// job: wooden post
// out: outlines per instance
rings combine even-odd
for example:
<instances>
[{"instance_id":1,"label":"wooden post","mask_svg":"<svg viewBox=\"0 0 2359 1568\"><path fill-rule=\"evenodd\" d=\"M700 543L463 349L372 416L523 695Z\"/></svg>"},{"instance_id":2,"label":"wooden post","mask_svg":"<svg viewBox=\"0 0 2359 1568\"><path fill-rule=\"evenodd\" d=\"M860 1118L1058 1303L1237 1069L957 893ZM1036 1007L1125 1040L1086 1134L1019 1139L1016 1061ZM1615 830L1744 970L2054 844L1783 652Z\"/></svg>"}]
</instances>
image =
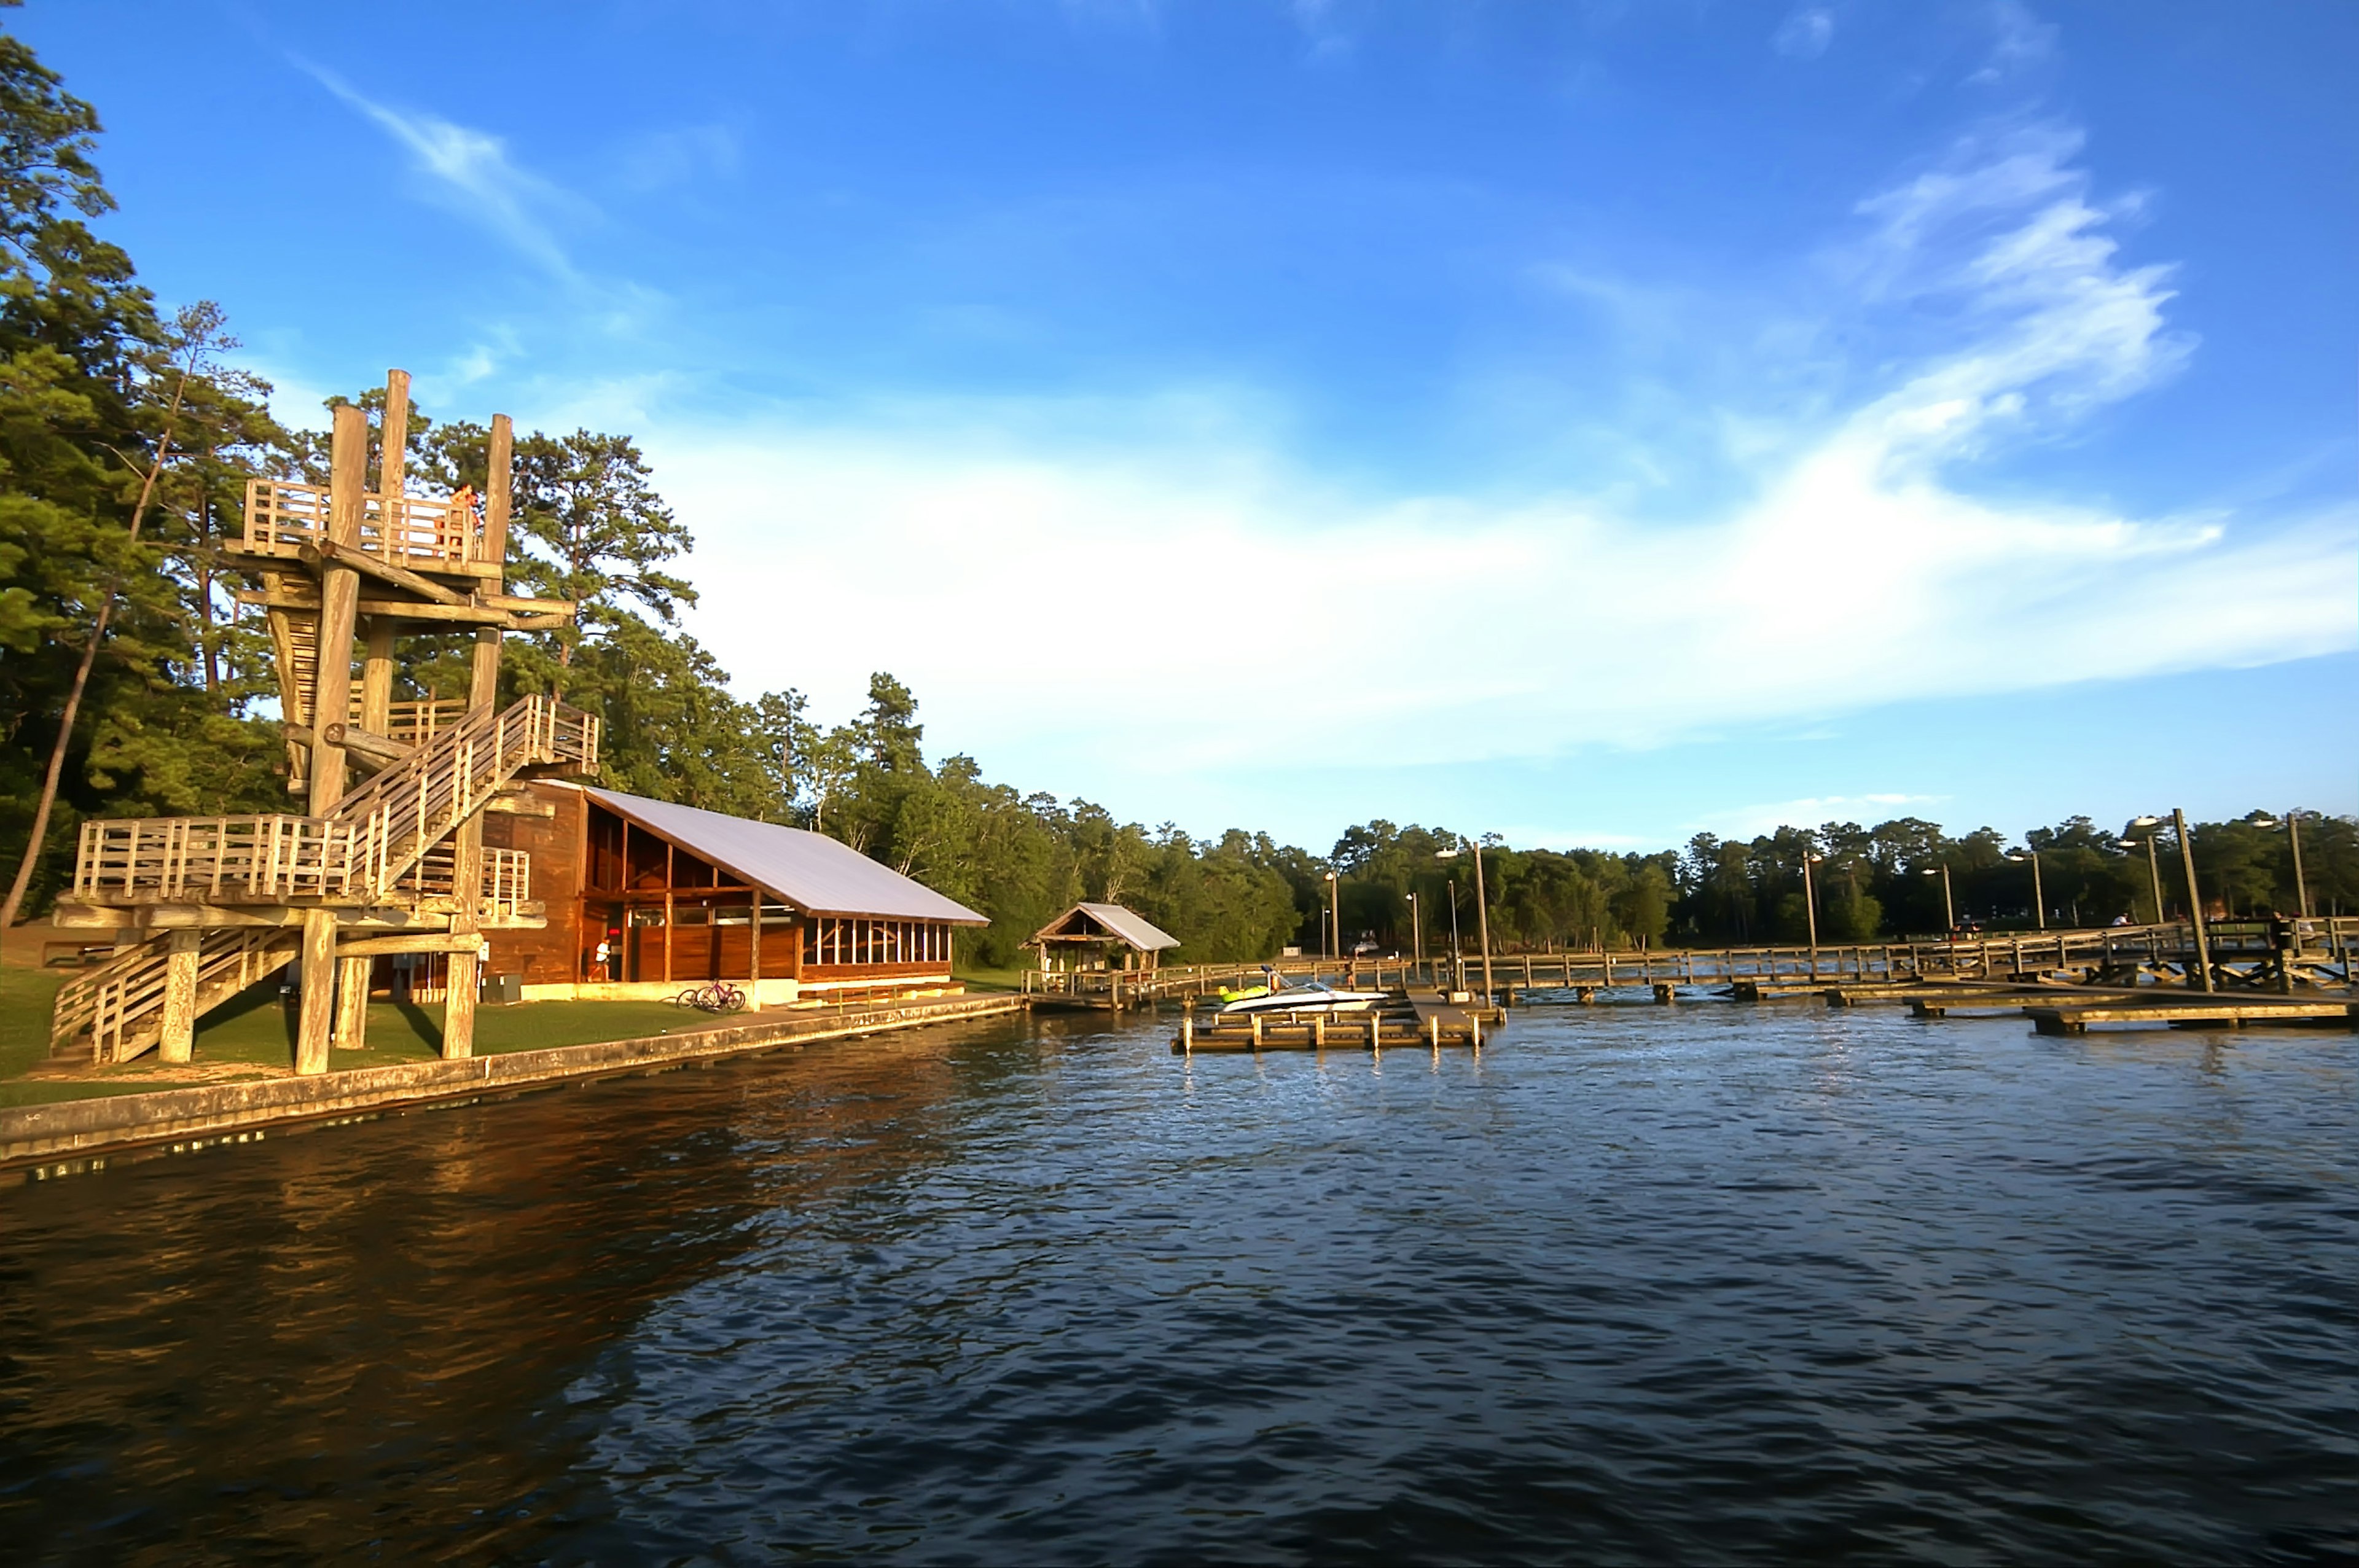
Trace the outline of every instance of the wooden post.
<instances>
[{"instance_id":1,"label":"wooden post","mask_svg":"<svg viewBox=\"0 0 2359 1568\"><path fill-rule=\"evenodd\" d=\"M313 735L310 771L310 813L316 816L327 815L344 793L346 769L344 749L325 741L332 727L344 723L350 711L353 643L355 632L359 574L348 566L329 565L321 572L321 607L318 624L314 687L310 706ZM357 406L342 405L333 410L328 538L336 545L357 546L365 500L366 416Z\"/></svg>"},{"instance_id":2,"label":"wooden post","mask_svg":"<svg viewBox=\"0 0 2359 1568\"><path fill-rule=\"evenodd\" d=\"M365 1049L366 1004L373 961L370 957L342 957L337 960L336 1003L332 1042L335 1049L351 1050Z\"/></svg>"},{"instance_id":3,"label":"wooden post","mask_svg":"<svg viewBox=\"0 0 2359 1568\"><path fill-rule=\"evenodd\" d=\"M390 529L396 522L393 507L405 490L407 429L409 408L409 378L407 372L395 368L387 372L386 396L380 434L380 471L378 492L388 500L385 524ZM372 616L366 629L366 654L364 668L360 727L380 736L388 733L393 669L394 621L388 617ZM325 720L339 723L345 715L331 714Z\"/></svg>"},{"instance_id":4,"label":"wooden post","mask_svg":"<svg viewBox=\"0 0 2359 1568\"><path fill-rule=\"evenodd\" d=\"M375 735L387 735L390 727L389 717L394 672L393 644L396 622L391 616L368 617L363 675L360 727Z\"/></svg>"},{"instance_id":5,"label":"wooden post","mask_svg":"<svg viewBox=\"0 0 2359 1568\"><path fill-rule=\"evenodd\" d=\"M327 1072L332 1040L334 1003L336 917L332 911L314 909L304 912L299 977L300 995L295 1070L299 1075L319 1075Z\"/></svg>"},{"instance_id":6,"label":"wooden post","mask_svg":"<svg viewBox=\"0 0 2359 1568\"><path fill-rule=\"evenodd\" d=\"M761 944L763 904L762 890L757 886L753 890L750 935L751 956L749 964L751 974L746 998L746 1011L759 1011L761 1006L759 989L761 979Z\"/></svg>"},{"instance_id":7,"label":"wooden post","mask_svg":"<svg viewBox=\"0 0 2359 1568\"><path fill-rule=\"evenodd\" d=\"M1428 1014L1427 1022L1431 1049L1438 1058L1440 1046L1440 1018L1438 1011Z\"/></svg>"},{"instance_id":8,"label":"wooden post","mask_svg":"<svg viewBox=\"0 0 2359 1568\"><path fill-rule=\"evenodd\" d=\"M2195 988L2209 993L2213 988L2209 946L2192 853L2191 838L2182 810L2174 808L2173 815L2190 903L2189 912L2194 951L2193 966Z\"/></svg>"},{"instance_id":9,"label":"wooden post","mask_svg":"<svg viewBox=\"0 0 2359 1568\"><path fill-rule=\"evenodd\" d=\"M1326 1030L1327 1015L1323 1012L1313 1014L1312 1021L1313 1045L1321 1051L1324 1050L1326 1044Z\"/></svg>"},{"instance_id":10,"label":"wooden post","mask_svg":"<svg viewBox=\"0 0 2359 1568\"><path fill-rule=\"evenodd\" d=\"M1249 1014L1249 1025L1252 1045L1256 1052L1261 1048L1263 1042L1263 1018L1260 1012L1256 1011Z\"/></svg>"},{"instance_id":11,"label":"wooden post","mask_svg":"<svg viewBox=\"0 0 2359 1568\"><path fill-rule=\"evenodd\" d=\"M407 426L408 421L410 377L407 372L397 368L387 371L386 397L381 429L379 493L392 498L403 494L405 481Z\"/></svg>"},{"instance_id":12,"label":"wooden post","mask_svg":"<svg viewBox=\"0 0 2359 1568\"><path fill-rule=\"evenodd\" d=\"M462 951L453 951L449 957L441 1056L446 1059L462 1059L473 1056L473 1036L478 1000L479 948L472 946Z\"/></svg>"},{"instance_id":13,"label":"wooden post","mask_svg":"<svg viewBox=\"0 0 2359 1568\"><path fill-rule=\"evenodd\" d=\"M201 941L201 933L193 930L174 929L168 938L159 1054L161 1062L176 1064L191 1061Z\"/></svg>"},{"instance_id":14,"label":"wooden post","mask_svg":"<svg viewBox=\"0 0 2359 1568\"><path fill-rule=\"evenodd\" d=\"M494 415L488 443L484 534L478 558L496 563L505 561L512 498L513 427L508 416ZM442 1053L447 1060L472 1056L480 949L472 947L451 957ZM483 871L482 818L480 811L462 824L454 835L454 890L459 906L452 921L453 935L474 933L480 926L479 902ZM468 705L471 715L484 712L496 706L503 633L496 626L478 629L472 658ZM672 911L667 870L665 978L669 981ZM496 591L505 591L504 579L489 579Z\"/></svg>"},{"instance_id":15,"label":"wooden post","mask_svg":"<svg viewBox=\"0 0 2359 1568\"><path fill-rule=\"evenodd\" d=\"M1181 1026L1181 1043L1184 1054L1192 1054L1192 1005L1184 1006Z\"/></svg>"}]
</instances>

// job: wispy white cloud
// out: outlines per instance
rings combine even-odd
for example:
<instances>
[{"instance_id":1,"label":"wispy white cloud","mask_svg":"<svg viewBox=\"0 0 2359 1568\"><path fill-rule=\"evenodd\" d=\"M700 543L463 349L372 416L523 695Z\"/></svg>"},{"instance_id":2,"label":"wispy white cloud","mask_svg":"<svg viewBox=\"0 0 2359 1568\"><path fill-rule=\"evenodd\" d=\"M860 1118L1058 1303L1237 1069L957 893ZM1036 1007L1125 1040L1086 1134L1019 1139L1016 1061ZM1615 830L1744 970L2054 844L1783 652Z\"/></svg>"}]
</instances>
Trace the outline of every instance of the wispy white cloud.
<instances>
[{"instance_id":1,"label":"wispy white cloud","mask_svg":"<svg viewBox=\"0 0 2359 1568\"><path fill-rule=\"evenodd\" d=\"M737 173L742 154L740 136L733 128L722 124L704 124L658 130L640 136L622 150L617 164L624 185L637 190L667 189L708 177L727 177Z\"/></svg>"},{"instance_id":2,"label":"wispy white cloud","mask_svg":"<svg viewBox=\"0 0 2359 1568\"><path fill-rule=\"evenodd\" d=\"M1973 85L1991 86L2009 84L2027 70L2049 62L2055 51L2057 30L2053 25L2041 22L2020 0L1993 0L1988 11L1993 40L1984 64L1966 79Z\"/></svg>"},{"instance_id":3,"label":"wispy white cloud","mask_svg":"<svg viewBox=\"0 0 2359 1568\"><path fill-rule=\"evenodd\" d=\"M327 69L299 59L297 63L334 95L376 125L412 155L415 170L428 178L428 189L445 208L498 236L518 253L560 280L576 281L579 275L553 230L556 220L580 221L595 215L595 209L582 198L515 164L501 138L421 111L397 110L364 95Z\"/></svg>"},{"instance_id":4,"label":"wispy white cloud","mask_svg":"<svg viewBox=\"0 0 2359 1568\"><path fill-rule=\"evenodd\" d=\"M2123 264L2066 132L2019 128L1972 142L1868 200L1842 259L1868 308L1940 319L1946 329L1822 417L1747 432L1748 494L1667 525L1591 498L1369 494L1336 486L1220 421L1145 440L1074 437L1089 420L981 403L840 412L823 422L785 413L725 428L669 426L661 399L624 388L674 503L730 570L707 582L699 628L748 687L794 683L850 707L871 668L895 668L959 731L1073 758L1080 774L1247 768L1256 749L1248 728L1208 722L1180 752L1169 744L1171 705L1213 718L1248 710L1273 685L1329 694L1331 762L1397 764L1553 754L1588 744L1649 746L1735 723L1819 715L1892 702L2290 659L2359 646L2359 509L2136 516L2068 495L1982 495L1971 481L1979 457L2068 432L2093 409L2156 384L2191 351L2167 325L2168 271ZM1038 672L1069 666L1076 649L1119 677L1079 690ZM780 585L792 585L796 636L777 636ZM1151 706L1088 698L1107 690L1158 694ZM1027 626L1010 635L1011 605L1046 605Z\"/></svg>"},{"instance_id":5,"label":"wispy white cloud","mask_svg":"<svg viewBox=\"0 0 2359 1568\"><path fill-rule=\"evenodd\" d=\"M1804 60L1815 59L1825 52L1833 38L1835 25L1832 11L1824 5L1805 5L1796 8L1784 18L1772 37L1772 46L1777 53L1790 59Z\"/></svg>"}]
</instances>

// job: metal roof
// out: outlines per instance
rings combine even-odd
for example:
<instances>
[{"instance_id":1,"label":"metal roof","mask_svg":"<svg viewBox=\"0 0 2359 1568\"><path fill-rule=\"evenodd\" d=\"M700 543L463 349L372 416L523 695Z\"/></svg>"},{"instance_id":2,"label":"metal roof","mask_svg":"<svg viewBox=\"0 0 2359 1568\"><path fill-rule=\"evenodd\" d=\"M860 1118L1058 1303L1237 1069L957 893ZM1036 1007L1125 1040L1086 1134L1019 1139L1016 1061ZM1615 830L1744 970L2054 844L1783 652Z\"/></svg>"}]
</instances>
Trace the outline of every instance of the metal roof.
<instances>
[{"instance_id":1,"label":"metal roof","mask_svg":"<svg viewBox=\"0 0 2359 1568\"><path fill-rule=\"evenodd\" d=\"M813 832L586 786L585 793L615 812L810 913L832 915L869 916L981 925L988 919L836 840Z\"/></svg>"},{"instance_id":2,"label":"metal roof","mask_svg":"<svg viewBox=\"0 0 2359 1568\"><path fill-rule=\"evenodd\" d=\"M1079 903L1034 935L1035 943L1060 934L1059 929L1078 914L1085 914L1107 931L1140 951L1158 951L1178 946L1180 942L1125 906L1103 903Z\"/></svg>"}]
</instances>

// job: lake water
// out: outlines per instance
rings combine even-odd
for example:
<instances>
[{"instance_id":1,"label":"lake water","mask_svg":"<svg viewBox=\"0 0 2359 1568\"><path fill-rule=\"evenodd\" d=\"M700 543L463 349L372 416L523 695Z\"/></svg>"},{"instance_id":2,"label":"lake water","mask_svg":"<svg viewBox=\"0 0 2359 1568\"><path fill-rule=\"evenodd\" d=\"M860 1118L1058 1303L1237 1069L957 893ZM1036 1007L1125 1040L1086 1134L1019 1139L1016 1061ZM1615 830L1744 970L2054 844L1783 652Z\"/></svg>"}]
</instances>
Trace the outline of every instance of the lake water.
<instances>
[{"instance_id":1,"label":"lake water","mask_svg":"<svg viewBox=\"0 0 2359 1568\"><path fill-rule=\"evenodd\" d=\"M1484 1053L1173 1057L1169 1022L993 1023L886 1037L312 1130L0 1191L0 1529L11 1560L109 1563L429 1557L600 1563L879 1558L929 1563L1801 1560L2306 1562L2359 1554L2359 1075L2348 1033L2034 1036L2021 1021L1918 1022L1890 1011L1705 1005L1521 1011Z\"/></svg>"}]
</instances>

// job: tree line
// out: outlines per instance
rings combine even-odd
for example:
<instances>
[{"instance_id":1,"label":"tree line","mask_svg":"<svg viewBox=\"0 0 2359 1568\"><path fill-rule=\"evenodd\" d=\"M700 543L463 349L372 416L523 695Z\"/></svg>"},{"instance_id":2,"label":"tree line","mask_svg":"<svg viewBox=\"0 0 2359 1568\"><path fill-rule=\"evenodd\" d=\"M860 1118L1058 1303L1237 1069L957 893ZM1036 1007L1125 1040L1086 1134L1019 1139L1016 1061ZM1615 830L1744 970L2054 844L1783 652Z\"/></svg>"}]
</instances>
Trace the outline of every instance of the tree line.
<instances>
[{"instance_id":1,"label":"tree line","mask_svg":"<svg viewBox=\"0 0 2359 1568\"><path fill-rule=\"evenodd\" d=\"M250 479L326 480L325 434L280 425L215 304L161 309L125 254L89 227L114 205L94 162L100 121L19 39L0 31L0 849L12 855L9 914L44 909L71 872L77 826L91 816L214 815L289 809L267 639L234 599L244 579L227 559ZM1350 829L1323 856L1235 827L1214 838L1118 820L1102 806L988 781L972 756L926 757L917 697L880 671L853 719L821 728L792 687L741 700L715 659L679 622L698 596L685 568L694 543L629 436L578 429L516 438L509 578L526 592L578 603L574 625L512 638L501 697L551 692L604 720L603 781L614 789L824 832L991 916L967 955L984 968L1015 963L1028 935L1079 898L1126 903L1180 938L1190 960L1259 959L1286 946L1446 950L1453 916L1469 947L1476 926L1471 863L1455 831L1375 821ZM1485 839L1485 914L1499 949L1802 940L1809 922L1800 869L1810 855L1820 936L1830 942L1940 927L1942 866L1960 917L2032 925L2029 871L1987 827L1951 840L1936 825L1907 817L1867 829L1848 822L1648 854L1517 849ZM2076 818L2033 833L2052 920L2155 916L2145 848ZM2286 834L2248 820L2200 826L2193 846L2205 897L2234 912L2293 906ZM486 429L410 410L405 473L427 492L485 485ZM2312 900L2341 912L2359 903L2359 852L2351 817L2310 821L2304 854ZM454 697L467 689L464 634L405 643L397 697ZM329 399L363 407L382 441L382 390ZM2175 849L2163 846L2165 914L2178 898Z\"/></svg>"}]
</instances>

